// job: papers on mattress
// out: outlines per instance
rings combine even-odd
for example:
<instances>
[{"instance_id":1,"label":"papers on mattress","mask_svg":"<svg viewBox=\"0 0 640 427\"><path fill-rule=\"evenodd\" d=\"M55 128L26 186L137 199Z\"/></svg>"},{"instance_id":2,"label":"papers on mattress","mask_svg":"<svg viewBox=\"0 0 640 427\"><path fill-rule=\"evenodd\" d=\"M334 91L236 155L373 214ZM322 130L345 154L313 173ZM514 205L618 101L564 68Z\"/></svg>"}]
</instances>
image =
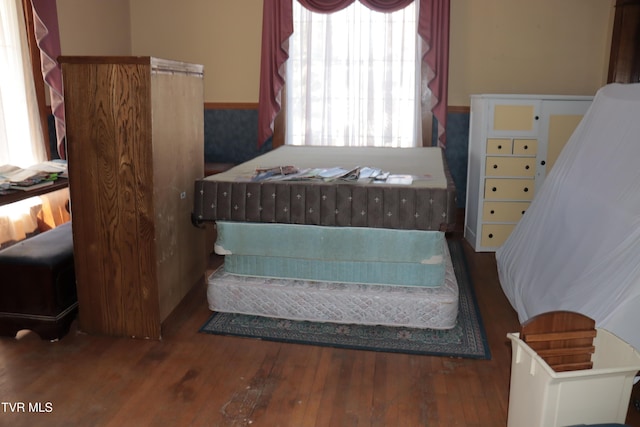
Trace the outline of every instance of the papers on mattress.
<instances>
[{"instance_id":1,"label":"papers on mattress","mask_svg":"<svg viewBox=\"0 0 640 427\"><path fill-rule=\"evenodd\" d=\"M255 182L266 181L313 181L328 182L340 180L345 181L367 183L379 183L409 185L412 183L415 177L404 174L400 175L391 173L377 168L359 166L352 169L347 169L339 167L321 168L306 168L300 169L294 166L287 165L268 168L260 168L256 169L255 174L251 177L251 181ZM420 177L423 179L429 177Z\"/></svg>"}]
</instances>

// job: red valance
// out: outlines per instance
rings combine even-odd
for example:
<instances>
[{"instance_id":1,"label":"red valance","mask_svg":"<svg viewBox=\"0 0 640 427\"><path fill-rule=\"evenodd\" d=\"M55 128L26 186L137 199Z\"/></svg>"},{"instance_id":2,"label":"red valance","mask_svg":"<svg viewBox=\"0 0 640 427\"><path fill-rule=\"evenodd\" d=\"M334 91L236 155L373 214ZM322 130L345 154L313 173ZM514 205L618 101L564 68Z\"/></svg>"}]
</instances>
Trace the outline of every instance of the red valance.
<instances>
[{"instance_id":1,"label":"red valance","mask_svg":"<svg viewBox=\"0 0 640 427\"><path fill-rule=\"evenodd\" d=\"M298 0L304 7L314 12L321 13L331 13L336 12L345 8L352 4L356 0ZM375 11L388 13L403 9L415 0L359 0L362 4Z\"/></svg>"}]
</instances>

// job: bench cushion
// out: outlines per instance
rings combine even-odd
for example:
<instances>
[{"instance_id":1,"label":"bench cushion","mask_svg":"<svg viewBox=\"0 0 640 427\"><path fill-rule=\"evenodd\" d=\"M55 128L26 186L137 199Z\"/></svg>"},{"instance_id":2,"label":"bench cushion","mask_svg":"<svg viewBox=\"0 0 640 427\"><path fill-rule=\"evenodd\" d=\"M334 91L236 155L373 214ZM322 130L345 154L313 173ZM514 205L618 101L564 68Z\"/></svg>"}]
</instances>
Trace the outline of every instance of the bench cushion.
<instances>
[{"instance_id":1,"label":"bench cushion","mask_svg":"<svg viewBox=\"0 0 640 427\"><path fill-rule=\"evenodd\" d=\"M67 222L53 229L17 243L0 252L0 275L3 279L0 288L0 335L13 336L21 329L30 329L36 332L44 339L57 339L66 334L77 311L77 301L73 255L73 241L71 223Z\"/></svg>"}]
</instances>

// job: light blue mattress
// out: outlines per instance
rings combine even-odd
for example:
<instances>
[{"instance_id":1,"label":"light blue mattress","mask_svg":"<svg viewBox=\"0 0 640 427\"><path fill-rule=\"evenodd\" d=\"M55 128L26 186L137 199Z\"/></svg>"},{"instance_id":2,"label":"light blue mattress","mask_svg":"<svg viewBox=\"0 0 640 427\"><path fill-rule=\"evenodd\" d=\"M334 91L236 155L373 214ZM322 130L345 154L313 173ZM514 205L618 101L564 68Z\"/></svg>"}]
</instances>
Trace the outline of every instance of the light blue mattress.
<instances>
[{"instance_id":1,"label":"light blue mattress","mask_svg":"<svg viewBox=\"0 0 640 427\"><path fill-rule=\"evenodd\" d=\"M225 272L234 274L267 277L300 279L337 282L428 287L436 287L444 284L445 270L445 233L437 231L405 230L374 228L314 226L310 225L274 224L218 221L217 226L218 237L215 246L216 253L225 256Z\"/></svg>"}]
</instances>

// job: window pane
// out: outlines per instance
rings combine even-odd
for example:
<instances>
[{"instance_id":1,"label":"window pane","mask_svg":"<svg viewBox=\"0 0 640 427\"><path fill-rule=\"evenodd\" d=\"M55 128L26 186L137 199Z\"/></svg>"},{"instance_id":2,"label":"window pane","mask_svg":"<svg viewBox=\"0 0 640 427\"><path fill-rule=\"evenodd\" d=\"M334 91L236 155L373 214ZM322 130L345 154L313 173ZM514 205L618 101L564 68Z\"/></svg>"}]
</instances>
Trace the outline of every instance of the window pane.
<instances>
[{"instance_id":1,"label":"window pane","mask_svg":"<svg viewBox=\"0 0 640 427\"><path fill-rule=\"evenodd\" d=\"M21 11L18 7L20 3L13 0L7 1L0 2L0 164L12 164L18 166L25 167L44 160L45 156L37 106L35 99L35 92L26 39L26 32Z\"/></svg>"},{"instance_id":2,"label":"window pane","mask_svg":"<svg viewBox=\"0 0 640 427\"><path fill-rule=\"evenodd\" d=\"M342 11L327 15L310 12L294 1L294 34L290 40L287 74L287 144L355 146L416 146L416 102L418 102L416 85L417 35L415 2L403 10L388 14L373 11L357 2Z\"/></svg>"}]
</instances>

